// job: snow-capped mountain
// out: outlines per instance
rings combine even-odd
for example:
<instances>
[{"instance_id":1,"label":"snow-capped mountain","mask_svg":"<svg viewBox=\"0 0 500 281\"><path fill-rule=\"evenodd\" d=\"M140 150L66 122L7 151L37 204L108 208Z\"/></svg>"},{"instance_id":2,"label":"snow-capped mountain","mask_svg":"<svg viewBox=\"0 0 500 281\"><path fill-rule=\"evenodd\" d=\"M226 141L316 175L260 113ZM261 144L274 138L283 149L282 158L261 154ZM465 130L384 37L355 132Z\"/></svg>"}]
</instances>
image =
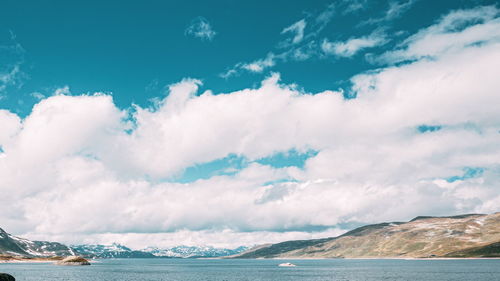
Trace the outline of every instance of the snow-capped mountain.
<instances>
[{"instance_id":1,"label":"snow-capped mountain","mask_svg":"<svg viewBox=\"0 0 500 281\"><path fill-rule=\"evenodd\" d=\"M37 241L33 241L15 236L11 235L0 228L0 255L17 256L30 258L37 257L42 257L65 256L78 255L90 258L154 258L158 257L165 258L184 258L207 257L220 257L238 254L248 249L247 247L239 247L234 249L216 248L209 246L202 247L192 246L179 246L168 248L159 248L151 247L141 250L133 250L123 245L114 243L110 245L73 245L69 247L63 244L57 242Z\"/></svg>"},{"instance_id":2,"label":"snow-capped mountain","mask_svg":"<svg viewBox=\"0 0 500 281\"><path fill-rule=\"evenodd\" d=\"M6 232L0 228L0 254L5 255L19 256L26 257L40 257L63 256L69 256L75 254L73 250L67 246L60 243L55 242L39 241L33 241L26 239L14 236Z\"/></svg>"},{"instance_id":3,"label":"snow-capped mountain","mask_svg":"<svg viewBox=\"0 0 500 281\"><path fill-rule=\"evenodd\" d=\"M175 246L177 247L165 248L149 247L142 250L141 251L150 253L158 257L166 257L185 258L206 257L204 258L213 257L220 257L233 255L238 254L250 248L242 246L234 249L221 248L217 248L209 246Z\"/></svg>"},{"instance_id":4,"label":"snow-capped mountain","mask_svg":"<svg viewBox=\"0 0 500 281\"><path fill-rule=\"evenodd\" d=\"M80 255L87 257L94 258L152 258L156 257L152 254L147 252L133 250L125 246L118 244L114 243L111 245L72 245L71 247L74 251Z\"/></svg>"},{"instance_id":5,"label":"snow-capped mountain","mask_svg":"<svg viewBox=\"0 0 500 281\"><path fill-rule=\"evenodd\" d=\"M167 248L150 247L140 250L134 250L122 245L115 243L111 245L72 245L71 248L78 254L86 257L97 258L153 258L157 257L162 258L184 258L207 257L217 257L228 256L238 254L248 249L248 247L239 247L234 249L218 248L207 246L179 246Z\"/></svg>"}]
</instances>

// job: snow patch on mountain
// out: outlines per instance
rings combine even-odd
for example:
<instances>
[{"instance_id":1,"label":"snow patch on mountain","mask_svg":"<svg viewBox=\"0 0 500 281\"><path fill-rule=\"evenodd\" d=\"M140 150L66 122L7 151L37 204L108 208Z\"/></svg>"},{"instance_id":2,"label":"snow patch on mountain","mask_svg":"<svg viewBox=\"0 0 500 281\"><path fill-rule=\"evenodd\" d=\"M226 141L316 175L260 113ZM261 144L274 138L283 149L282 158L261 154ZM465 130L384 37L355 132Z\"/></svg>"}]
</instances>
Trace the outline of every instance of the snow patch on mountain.
<instances>
[{"instance_id":1,"label":"snow patch on mountain","mask_svg":"<svg viewBox=\"0 0 500 281\"><path fill-rule=\"evenodd\" d=\"M123 245L115 243L109 245L72 245L71 248L80 255L91 258L154 258L155 256L149 253L141 251L136 251L129 248Z\"/></svg>"},{"instance_id":2,"label":"snow patch on mountain","mask_svg":"<svg viewBox=\"0 0 500 281\"><path fill-rule=\"evenodd\" d=\"M140 250L133 250L123 245L114 243L110 245L72 245L71 248L80 255L88 257L103 258L152 258L156 257L167 258L197 258L220 257L238 254L248 249L248 247L239 247L234 249L218 248L210 246L179 246L167 248L150 247Z\"/></svg>"},{"instance_id":3,"label":"snow patch on mountain","mask_svg":"<svg viewBox=\"0 0 500 281\"><path fill-rule=\"evenodd\" d=\"M149 247L142 250L142 251L151 253L158 257L165 257L186 258L205 257L203 258L214 257L220 257L233 255L238 254L249 249L248 247L241 246L233 249L221 248L217 248L210 246L175 246L177 247L165 248Z\"/></svg>"}]
</instances>

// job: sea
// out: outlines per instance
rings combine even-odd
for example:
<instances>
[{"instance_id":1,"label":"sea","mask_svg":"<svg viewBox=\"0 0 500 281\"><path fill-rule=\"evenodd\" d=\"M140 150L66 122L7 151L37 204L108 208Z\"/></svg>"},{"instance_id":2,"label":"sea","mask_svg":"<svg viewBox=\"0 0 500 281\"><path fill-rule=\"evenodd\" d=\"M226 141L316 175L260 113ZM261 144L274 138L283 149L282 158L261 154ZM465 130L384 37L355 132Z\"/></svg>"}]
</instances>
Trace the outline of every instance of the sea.
<instances>
[{"instance_id":1,"label":"sea","mask_svg":"<svg viewBox=\"0 0 500 281\"><path fill-rule=\"evenodd\" d=\"M88 266L61 266L45 263L6 263L0 264L0 272L5 272L14 276L17 281L44 281L48 280L75 281L145 281L149 280L182 281L261 281L265 280L286 281L323 281L327 280L344 281L413 281L417 280L428 281L500 281L500 259L424 260L368 259L277 260L192 259L159 259L113 259L99 260ZM293 263L297 267L279 267L278 264L287 262Z\"/></svg>"}]
</instances>

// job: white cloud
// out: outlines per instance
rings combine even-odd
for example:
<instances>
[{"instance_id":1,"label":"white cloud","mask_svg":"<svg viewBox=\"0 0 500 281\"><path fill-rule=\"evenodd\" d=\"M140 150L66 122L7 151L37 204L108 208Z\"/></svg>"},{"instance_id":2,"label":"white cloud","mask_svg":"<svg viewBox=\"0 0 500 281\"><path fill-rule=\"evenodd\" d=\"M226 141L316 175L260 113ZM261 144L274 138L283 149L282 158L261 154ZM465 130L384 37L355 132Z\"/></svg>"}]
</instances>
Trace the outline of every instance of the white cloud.
<instances>
[{"instance_id":1,"label":"white cloud","mask_svg":"<svg viewBox=\"0 0 500 281\"><path fill-rule=\"evenodd\" d=\"M243 68L247 70L252 72L256 72L260 73L261 72L266 68L267 68L271 67L275 65L275 58L274 54L270 53L266 58L258 60L255 61L247 64L243 64L242 67Z\"/></svg>"},{"instance_id":2,"label":"white cloud","mask_svg":"<svg viewBox=\"0 0 500 281\"><path fill-rule=\"evenodd\" d=\"M320 53L318 45L314 39L326 26L331 20L337 7L335 3L331 3L322 11L311 20L311 31L306 35L305 30L307 23L306 18L300 20L284 28L280 34L287 34L291 33L294 36L278 43L277 47L285 50L275 53L269 52L266 57L250 62L239 62L218 75L225 79L239 75L242 71L247 71L255 73L262 73L266 68L273 68L277 63L289 60L301 61L306 60ZM348 8L355 4L345 1L341 4L347 4ZM357 9L354 5L352 11Z\"/></svg>"},{"instance_id":3,"label":"white cloud","mask_svg":"<svg viewBox=\"0 0 500 281\"><path fill-rule=\"evenodd\" d=\"M0 110L0 122L1 126L0 135L0 149L4 146L9 144L12 138L18 133L21 128L21 119L16 115L5 110Z\"/></svg>"},{"instance_id":4,"label":"white cloud","mask_svg":"<svg viewBox=\"0 0 500 281\"><path fill-rule=\"evenodd\" d=\"M365 9L367 6L367 0L344 0L343 3L347 6L343 9L342 14L346 15L344 14L354 13L361 10Z\"/></svg>"},{"instance_id":5,"label":"white cloud","mask_svg":"<svg viewBox=\"0 0 500 281\"><path fill-rule=\"evenodd\" d=\"M325 27L331 20L334 14L335 14L335 10L336 6L335 3L330 3L324 10L315 17L315 22L320 28L321 29Z\"/></svg>"},{"instance_id":6,"label":"white cloud","mask_svg":"<svg viewBox=\"0 0 500 281\"><path fill-rule=\"evenodd\" d=\"M39 92L34 92L30 94L32 97L38 100L42 100L42 99L46 98L46 96Z\"/></svg>"},{"instance_id":7,"label":"white cloud","mask_svg":"<svg viewBox=\"0 0 500 281\"><path fill-rule=\"evenodd\" d=\"M352 38L345 42L331 42L325 39L319 44L317 38L338 12L344 16L366 8L368 4L366 0L358 0L352 1L345 0L329 3L322 12L310 14L306 17L284 28L280 34L291 34L294 36L278 43L276 47L282 51L269 52L266 57L258 59L252 62L239 62L218 75L220 77L226 79L246 71L256 73L262 73L265 69L274 67L276 64L291 61L303 61L313 58L326 58L325 54L333 54L342 57L351 57L363 49L370 48L382 45L389 41L381 30L384 28L379 28L371 34L357 38ZM415 1L391 2L386 17L395 18L411 7ZM309 31L306 33L306 26Z\"/></svg>"},{"instance_id":8,"label":"white cloud","mask_svg":"<svg viewBox=\"0 0 500 281\"><path fill-rule=\"evenodd\" d=\"M295 36L285 43L289 44L296 44L301 42L304 37L304 30L307 24L305 20L306 19L301 19L301 20L287 27L282 30L281 34L290 33L291 33Z\"/></svg>"},{"instance_id":9,"label":"white cloud","mask_svg":"<svg viewBox=\"0 0 500 281\"><path fill-rule=\"evenodd\" d=\"M146 248L153 244L157 247L169 247L182 245L193 246L207 245L207 241L210 241L210 246L225 248L235 248L244 245L252 246L257 245L265 241L268 243L276 243L284 241L302 239L313 239L338 236L346 231L334 228L323 231L315 232L295 231L289 232L253 231L255 232L236 232L230 229L218 231L205 230L199 231L180 230L180 231L165 233L134 233L120 234L114 233L94 234L78 236L70 235L66 236L62 235L58 236L47 236L34 233L26 234L33 239L40 240L54 239L60 241L68 241L69 244L100 244L109 245L113 243L118 243L132 248L138 250Z\"/></svg>"},{"instance_id":10,"label":"white cloud","mask_svg":"<svg viewBox=\"0 0 500 281\"><path fill-rule=\"evenodd\" d=\"M393 1L389 2L389 8L386 12L385 16L385 20L391 20L400 16L404 13L410 9L417 0L405 0L401 1Z\"/></svg>"},{"instance_id":11,"label":"white cloud","mask_svg":"<svg viewBox=\"0 0 500 281\"><path fill-rule=\"evenodd\" d=\"M26 78L26 74L21 70L21 66L24 61L24 55L25 51L23 47L16 41L16 37L14 33L9 29L10 37L10 44L4 45L0 45L0 55L3 58L2 63L0 66L0 94L6 90L8 86L13 86L22 87L23 79ZM1 100L3 96L0 95Z\"/></svg>"},{"instance_id":12,"label":"white cloud","mask_svg":"<svg viewBox=\"0 0 500 281\"><path fill-rule=\"evenodd\" d=\"M374 60L384 62L396 62L408 60L420 59L426 57L434 57L447 52L456 51L460 51L473 45L478 45L500 41L500 18L498 18L500 10L493 6L484 6L466 10L458 10L450 13L441 18L438 23L423 29L408 38L401 44L399 50L391 51Z\"/></svg>"},{"instance_id":13,"label":"white cloud","mask_svg":"<svg viewBox=\"0 0 500 281\"><path fill-rule=\"evenodd\" d=\"M382 22L387 22L392 21L398 18L403 14L412 8L413 6L418 0L403 0L399 1L388 1L388 7L383 16L376 18L371 18L360 23L359 26L370 24L379 24Z\"/></svg>"},{"instance_id":14,"label":"white cloud","mask_svg":"<svg viewBox=\"0 0 500 281\"><path fill-rule=\"evenodd\" d=\"M5 72L0 73L0 93L4 91L8 86L17 84L19 81L19 76L23 74L20 70L20 63L17 63Z\"/></svg>"},{"instance_id":15,"label":"white cloud","mask_svg":"<svg viewBox=\"0 0 500 281\"><path fill-rule=\"evenodd\" d=\"M56 88L53 93L53 95L67 95L71 93L69 86L65 85L65 86L60 88Z\"/></svg>"},{"instance_id":16,"label":"white cloud","mask_svg":"<svg viewBox=\"0 0 500 281\"><path fill-rule=\"evenodd\" d=\"M280 83L276 74L263 81L260 87L216 95L208 91L198 95L199 80L187 79L170 86L168 95L152 107L124 111L117 108L109 95L54 96L41 100L25 119L6 111L0 111L0 128L10 128L0 133L0 219L2 227L17 234L76 242L75 238L108 243L113 240L142 247L141 240L168 246L177 238L184 237L181 244L203 244L226 245L251 244L334 234L340 223L405 220L421 214L446 215L461 213L498 211L500 168L500 119L497 70L500 59L500 42L485 39L482 44L438 51L432 60L419 60L358 75L352 78L356 99L344 100L342 93L329 91L311 94ZM190 166L223 158L229 155L246 157L251 164L233 175L217 176L184 184L165 181ZM296 167L275 168L251 161L292 149L300 151L315 150L319 153L307 160L303 170ZM463 175L463 167L480 167L486 169L482 175L449 183L446 178ZM442 125L442 130L421 134L415 128L424 125ZM489 23L477 23L477 29Z\"/></svg>"},{"instance_id":17,"label":"white cloud","mask_svg":"<svg viewBox=\"0 0 500 281\"><path fill-rule=\"evenodd\" d=\"M203 40L207 40L212 41L216 34L217 34L213 29L211 25L208 20L203 17L197 17L191 21L191 23L186 29L184 34L189 35Z\"/></svg>"},{"instance_id":18,"label":"white cloud","mask_svg":"<svg viewBox=\"0 0 500 281\"><path fill-rule=\"evenodd\" d=\"M276 56L275 54L269 53L265 58L259 59L252 62L246 63L237 63L234 67L219 75L220 77L226 79L232 76L237 75L243 70L255 73L262 73L266 69L275 66L276 60L283 59L283 55Z\"/></svg>"},{"instance_id":19,"label":"white cloud","mask_svg":"<svg viewBox=\"0 0 500 281\"><path fill-rule=\"evenodd\" d=\"M363 50L369 48L380 46L384 44L388 41L386 38L385 34L379 32L375 32L370 35L358 38L351 38L344 42L340 41L335 42L331 42L326 39L325 38L321 45L322 50L325 54L338 56L343 57L351 57Z\"/></svg>"}]
</instances>

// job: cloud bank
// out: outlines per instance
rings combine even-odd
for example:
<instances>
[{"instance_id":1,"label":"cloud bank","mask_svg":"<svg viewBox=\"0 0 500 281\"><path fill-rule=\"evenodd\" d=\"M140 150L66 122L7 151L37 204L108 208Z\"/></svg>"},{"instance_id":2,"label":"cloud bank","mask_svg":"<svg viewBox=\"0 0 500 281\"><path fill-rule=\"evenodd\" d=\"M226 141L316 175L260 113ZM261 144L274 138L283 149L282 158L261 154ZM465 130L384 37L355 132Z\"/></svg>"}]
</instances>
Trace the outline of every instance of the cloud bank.
<instances>
[{"instance_id":1,"label":"cloud bank","mask_svg":"<svg viewBox=\"0 0 500 281\"><path fill-rule=\"evenodd\" d=\"M461 29L439 28L450 18L444 17L441 21L413 35L401 49L384 54L386 58L416 58L408 62L353 76L351 90L353 99L345 99L342 92L330 91L307 93L294 86L280 83L278 74L271 75L258 87L222 94L198 93L201 80L185 79L169 87L168 95L149 107L118 108L108 94L74 95L61 93L41 100L26 119L0 109L0 216L3 227L12 232L39 239L54 239L66 242L123 242L133 247L158 246L181 244L207 244L227 246L336 235L350 224L409 219L418 215L444 215L473 212L496 212L500 203L500 127L498 63L500 59L500 43L494 30L498 19L490 17ZM249 164L231 173L217 175L187 183L181 183L170 180L190 167L230 156L244 157ZM300 152L315 151L302 167L292 166L278 167L257 160L292 150ZM446 42L454 48L432 47L432 60L412 48L428 42L428 36L447 36ZM481 44L462 44L465 37L480 40Z\"/></svg>"}]
</instances>

